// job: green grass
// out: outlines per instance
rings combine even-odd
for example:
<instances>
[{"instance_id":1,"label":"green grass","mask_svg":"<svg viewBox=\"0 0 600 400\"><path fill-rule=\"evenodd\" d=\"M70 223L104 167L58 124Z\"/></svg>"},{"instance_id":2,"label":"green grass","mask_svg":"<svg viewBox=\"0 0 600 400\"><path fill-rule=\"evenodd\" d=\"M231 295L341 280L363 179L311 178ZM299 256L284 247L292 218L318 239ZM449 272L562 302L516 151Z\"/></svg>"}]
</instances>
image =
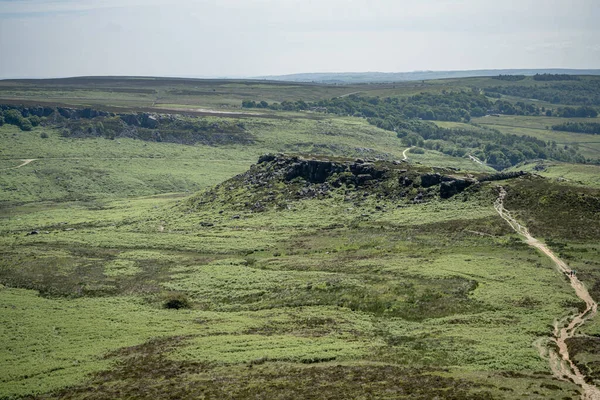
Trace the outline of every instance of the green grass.
<instances>
[{"instance_id":1,"label":"green grass","mask_svg":"<svg viewBox=\"0 0 600 400\"><path fill-rule=\"evenodd\" d=\"M170 193L191 193L216 184L247 169L262 154L269 152L304 153L320 155L388 159L401 159L405 148L393 133L376 128L361 119L333 117L325 120L297 119L269 120L247 119L243 121L248 131L257 138L254 144L235 144L219 146L193 145L188 146L166 143L146 142L130 139L109 140L101 138L62 138L57 130L39 127L30 132L21 132L17 127L8 125L0 127L0 139L4 145L0 151L0 164L4 169L0 171L0 205L41 201L90 201ZM431 150L423 154L411 154L410 159L425 166L448 166L475 171L492 171L489 167L481 166L466 159L453 158ZM11 168L22 163L21 159L37 159L22 168ZM46 139L40 138L40 132L47 132L50 136Z\"/></svg>"},{"instance_id":2,"label":"green grass","mask_svg":"<svg viewBox=\"0 0 600 400\"><path fill-rule=\"evenodd\" d=\"M508 189L507 207L576 270L594 297L600 296L600 246L595 201L599 198L596 166L547 163L544 171L534 170L535 164L517 166L552 179L529 178L476 185L448 200L439 200L437 188L419 188L419 174L437 171L445 175L487 174L493 170L470 161L427 150L392 168L403 169L418 183L405 188L405 197L384 194L398 189L399 182L369 192L344 185L323 198L298 199L292 194L306 183L249 186L228 178L245 171L265 152L308 153L324 157L400 159L405 148L395 134L375 128L362 119L297 113L277 113L277 118L242 118L253 143L212 146L145 142L129 139L66 139L56 130L39 127L28 133L11 126L0 127L0 343L0 398L112 399L117 398L444 398L561 399L579 396L574 385L551 378L548 362L540 357L533 343L550 335L555 321L582 305L548 258L528 247L494 211L497 183ZM95 91L80 83L23 89L23 84L3 82L0 97L17 96L76 104L106 104L129 107L239 107L242 98L316 100L359 90L370 95L400 95L486 83L484 77L472 80L345 87L233 82L214 82L198 88L179 82L128 82L119 93L107 85ZM577 363L599 382L594 338L571 344ZM538 126L544 118L502 117L513 133L555 134ZM189 301L188 309L165 309L165 300L176 297ZM600 335L598 318L583 328L587 334ZM259 212L244 204L260 199L266 206ZM419 192L425 193L425 204L412 202ZM24 159L37 159L28 165L14 169ZM470 127L465 124L439 123L446 127ZM182 88L196 93L175 93Z\"/></svg>"},{"instance_id":3,"label":"green grass","mask_svg":"<svg viewBox=\"0 0 600 400\"><path fill-rule=\"evenodd\" d=\"M548 161L540 161L523 164L520 164L512 168L512 170L521 170L537 174L557 181L574 185L579 185L597 188L600 188L600 166L596 165L572 164Z\"/></svg>"},{"instance_id":4,"label":"green grass","mask_svg":"<svg viewBox=\"0 0 600 400\"><path fill-rule=\"evenodd\" d=\"M451 371L451 379L466 379L465 394L480 389L473 375L485 371L502 380L502 371L540 372L549 370L531 343L549 334L552 321L578 303L571 290L544 257L515 240L484 196L465 202L460 199L399 208L390 203L367 218L362 216L373 199L358 207L347 206L339 199L297 201L291 210L244 214L233 220L234 210L226 209L219 215L211 206L188 214L185 204L166 197L104 202L101 207L21 206L3 222L1 280L10 286L40 290L42 298L34 291L5 287L0 293L4 308L2 328L3 343L14 343L3 351L4 380L0 386L3 396L42 393L74 385L84 385L68 391L74 396L103 374L124 374L119 349L163 337L166 344L163 365L202 364L212 373L240 382L261 380L242 366L255 365L261 373L277 367L288 378L280 384L292 391L296 365L318 362L325 374L332 362L367 373L376 366L406 366ZM162 297L166 293L184 293L191 300L192 310L162 310ZM156 375L146 368L146 359L126 368L138 371L137 383ZM24 235L34 221L50 234ZM98 393L127 389L129 380L107 386ZM180 379L178 374L163 379L165 386ZM199 223L210 219L216 225L205 228ZM555 394L562 393L570 386L559 386ZM493 383L486 391L500 391ZM116 350L117 358L104 356ZM218 368L231 364L227 372Z\"/></svg>"}]
</instances>

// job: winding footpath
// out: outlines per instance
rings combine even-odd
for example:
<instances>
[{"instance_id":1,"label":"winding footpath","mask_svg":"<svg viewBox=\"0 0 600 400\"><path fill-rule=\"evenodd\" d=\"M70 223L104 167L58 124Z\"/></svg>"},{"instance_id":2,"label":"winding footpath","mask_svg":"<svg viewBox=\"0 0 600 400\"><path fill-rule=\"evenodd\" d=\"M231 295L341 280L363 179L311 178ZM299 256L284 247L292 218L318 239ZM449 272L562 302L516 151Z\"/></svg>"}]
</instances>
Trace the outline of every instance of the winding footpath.
<instances>
[{"instance_id":1,"label":"winding footpath","mask_svg":"<svg viewBox=\"0 0 600 400\"><path fill-rule=\"evenodd\" d=\"M408 160L407 151L408 151L413 147L415 146L410 146L412 147L409 147L403 151L402 156L403 154L403 161L407 161Z\"/></svg>"},{"instance_id":2,"label":"winding footpath","mask_svg":"<svg viewBox=\"0 0 600 400\"><path fill-rule=\"evenodd\" d=\"M485 163L484 163L478 158L474 156L469 154L468 156L470 160L471 160L481 165L485 165Z\"/></svg>"},{"instance_id":3,"label":"winding footpath","mask_svg":"<svg viewBox=\"0 0 600 400\"><path fill-rule=\"evenodd\" d=\"M555 322L554 336L548 340L555 342L558 352L541 341L536 344L541 355L549 360L551 369L556 378L570 381L582 388L582 400L600 400L600 389L586 382L585 377L570 358L566 340L575 336L578 328L597 313L597 305L582 282L575 276L571 274L571 270L567 264L559 258L544 244L532 236L526 227L518 223L504 207L503 203L507 193L504 188L500 187L500 194L494 205L497 212L517 233L524 237L527 244L539 250L549 257L555 264L556 268L570 279L570 283L576 294L586 305L586 309L582 312L568 317L564 320Z\"/></svg>"},{"instance_id":4,"label":"winding footpath","mask_svg":"<svg viewBox=\"0 0 600 400\"><path fill-rule=\"evenodd\" d=\"M3 170L15 169L20 168L34 161L36 161L36 159L23 159L20 161L23 161L22 164L21 164L17 166L8 168L4 168Z\"/></svg>"}]
</instances>

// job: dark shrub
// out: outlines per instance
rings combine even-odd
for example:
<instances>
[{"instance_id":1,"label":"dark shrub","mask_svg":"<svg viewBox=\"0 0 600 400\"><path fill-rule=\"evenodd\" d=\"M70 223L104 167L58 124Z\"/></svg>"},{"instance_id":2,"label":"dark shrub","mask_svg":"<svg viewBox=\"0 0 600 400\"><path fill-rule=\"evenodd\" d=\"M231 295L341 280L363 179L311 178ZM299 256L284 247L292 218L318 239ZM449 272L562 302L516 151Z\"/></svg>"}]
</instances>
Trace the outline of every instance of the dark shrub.
<instances>
[{"instance_id":1,"label":"dark shrub","mask_svg":"<svg viewBox=\"0 0 600 400\"><path fill-rule=\"evenodd\" d=\"M163 307L167 309L184 309L191 308L191 304L189 300L185 294L179 293L172 293L168 295L163 304Z\"/></svg>"}]
</instances>

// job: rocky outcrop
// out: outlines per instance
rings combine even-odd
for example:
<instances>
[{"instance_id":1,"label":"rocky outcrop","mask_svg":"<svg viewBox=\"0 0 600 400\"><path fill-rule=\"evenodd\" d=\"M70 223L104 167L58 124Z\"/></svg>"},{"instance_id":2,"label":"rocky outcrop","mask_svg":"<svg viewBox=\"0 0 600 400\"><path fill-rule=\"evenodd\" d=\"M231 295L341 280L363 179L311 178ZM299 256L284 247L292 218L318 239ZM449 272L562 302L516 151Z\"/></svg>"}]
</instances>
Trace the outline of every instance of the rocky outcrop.
<instances>
[{"instance_id":1,"label":"rocky outcrop","mask_svg":"<svg viewBox=\"0 0 600 400\"><path fill-rule=\"evenodd\" d=\"M120 115L120 118L128 125L137 127L141 125L140 121L138 118L137 114L122 114L124 115Z\"/></svg>"},{"instance_id":2,"label":"rocky outcrop","mask_svg":"<svg viewBox=\"0 0 600 400\"><path fill-rule=\"evenodd\" d=\"M28 107L24 108L20 111L24 118L25 117L33 116L34 115L40 117L45 117L49 116L54 112L54 108L46 107L39 106L37 107Z\"/></svg>"},{"instance_id":3,"label":"rocky outcrop","mask_svg":"<svg viewBox=\"0 0 600 400\"><path fill-rule=\"evenodd\" d=\"M160 122L158 116L146 113L136 113L132 114L123 114L119 116L127 125L133 126L151 129L158 129Z\"/></svg>"},{"instance_id":4,"label":"rocky outcrop","mask_svg":"<svg viewBox=\"0 0 600 400\"><path fill-rule=\"evenodd\" d=\"M57 112L63 117L67 119L92 119L98 117L105 117L111 115L110 113L104 111L92 109L93 108L78 109L62 107L57 107Z\"/></svg>"},{"instance_id":5,"label":"rocky outcrop","mask_svg":"<svg viewBox=\"0 0 600 400\"><path fill-rule=\"evenodd\" d=\"M323 183L331 176L336 173L345 172L346 166L329 161L311 160L298 160L298 161L289 166L285 175L285 179L289 181L298 177L300 177L311 183Z\"/></svg>"},{"instance_id":6,"label":"rocky outcrop","mask_svg":"<svg viewBox=\"0 0 600 400\"><path fill-rule=\"evenodd\" d=\"M248 175L247 183L266 185L269 181L281 175L287 183L301 177L307 184L327 184L337 189L343 185L353 185L357 187L370 186L375 190L376 186L385 183L387 194L395 194L388 189L396 186L396 195L402 197L411 190L422 190L439 186L439 197L447 199L461 192L478 181L470 177L459 177L451 175L443 175L439 173L427 173L419 176L404 169L389 167L384 163L377 164L358 159L353 162L339 162L328 160L306 159L295 156L288 156L281 154L267 154L260 157L258 162L261 172ZM303 188L297 192L302 197L313 197L317 194L323 194L328 190L309 188ZM427 193L421 192L412 200L417 203L423 202L435 192L428 189ZM397 180L395 184L390 184L391 179Z\"/></svg>"},{"instance_id":7,"label":"rocky outcrop","mask_svg":"<svg viewBox=\"0 0 600 400\"><path fill-rule=\"evenodd\" d=\"M529 174L528 172L520 171L516 171L514 172L501 172L485 176L479 179L479 181L483 182L490 181L496 181L501 180L512 179Z\"/></svg>"},{"instance_id":8,"label":"rocky outcrop","mask_svg":"<svg viewBox=\"0 0 600 400\"><path fill-rule=\"evenodd\" d=\"M467 188L476 182L475 180L471 179L460 179L456 178L458 179L444 180L440 185L440 198L447 199L457 194L463 192Z\"/></svg>"},{"instance_id":9,"label":"rocky outcrop","mask_svg":"<svg viewBox=\"0 0 600 400\"><path fill-rule=\"evenodd\" d=\"M429 173L421 176L421 186L425 188L440 184L442 181L442 176L438 173Z\"/></svg>"},{"instance_id":10,"label":"rocky outcrop","mask_svg":"<svg viewBox=\"0 0 600 400\"><path fill-rule=\"evenodd\" d=\"M141 126L150 129L154 129L158 128L159 124L159 122L158 117L148 114L143 114L141 120Z\"/></svg>"},{"instance_id":11,"label":"rocky outcrop","mask_svg":"<svg viewBox=\"0 0 600 400\"><path fill-rule=\"evenodd\" d=\"M354 175L359 176L364 175L368 175L372 177L372 179L381 179L386 171L380 168L376 168L374 164L372 163L363 162L362 160L358 160L349 166L350 170Z\"/></svg>"}]
</instances>

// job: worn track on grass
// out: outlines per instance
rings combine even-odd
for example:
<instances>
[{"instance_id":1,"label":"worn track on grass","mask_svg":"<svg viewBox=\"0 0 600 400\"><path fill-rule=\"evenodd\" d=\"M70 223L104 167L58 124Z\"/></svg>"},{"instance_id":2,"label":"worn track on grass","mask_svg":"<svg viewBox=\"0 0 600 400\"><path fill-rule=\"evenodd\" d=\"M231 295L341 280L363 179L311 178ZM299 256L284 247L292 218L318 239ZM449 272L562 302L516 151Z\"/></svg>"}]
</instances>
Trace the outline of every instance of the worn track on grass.
<instances>
[{"instance_id":1,"label":"worn track on grass","mask_svg":"<svg viewBox=\"0 0 600 400\"><path fill-rule=\"evenodd\" d=\"M469 154L468 156L470 160L471 160L478 164L483 165L487 165L484 163L478 158L474 156Z\"/></svg>"},{"instance_id":2,"label":"worn track on grass","mask_svg":"<svg viewBox=\"0 0 600 400\"><path fill-rule=\"evenodd\" d=\"M20 168L34 161L36 161L36 159L22 159L22 164L19 165L14 167L4 168L3 170L15 169Z\"/></svg>"},{"instance_id":3,"label":"worn track on grass","mask_svg":"<svg viewBox=\"0 0 600 400\"><path fill-rule=\"evenodd\" d=\"M504 207L503 203L507 193L504 188L500 187L500 194L494 205L497 212L517 233L524 237L527 244L541 251L553 261L557 269L568 277L571 285L578 297L585 302L586 306L584 311L567 317L561 321L555 321L553 337L548 340L553 342L558 349L558 354L554 348L548 346L543 340L536 342L536 347L540 350L540 354L549 360L552 372L558 379L571 381L582 388L582 400L600 400L600 389L586 382L586 377L577 367L570 358L566 340L575 336L580 327L597 313L597 305L582 282L574 275L568 265L554 254L547 246L532 236L526 227L518 223L514 217Z\"/></svg>"},{"instance_id":4,"label":"worn track on grass","mask_svg":"<svg viewBox=\"0 0 600 400\"><path fill-rule=\"evenodd\" d=\"M408 151L413 147L415 146L410 146L412 147L409 147L403 151L402 156L403 154L403 161L407 161L408 160L407 151Z\"/></svg>"}]
</instances>

